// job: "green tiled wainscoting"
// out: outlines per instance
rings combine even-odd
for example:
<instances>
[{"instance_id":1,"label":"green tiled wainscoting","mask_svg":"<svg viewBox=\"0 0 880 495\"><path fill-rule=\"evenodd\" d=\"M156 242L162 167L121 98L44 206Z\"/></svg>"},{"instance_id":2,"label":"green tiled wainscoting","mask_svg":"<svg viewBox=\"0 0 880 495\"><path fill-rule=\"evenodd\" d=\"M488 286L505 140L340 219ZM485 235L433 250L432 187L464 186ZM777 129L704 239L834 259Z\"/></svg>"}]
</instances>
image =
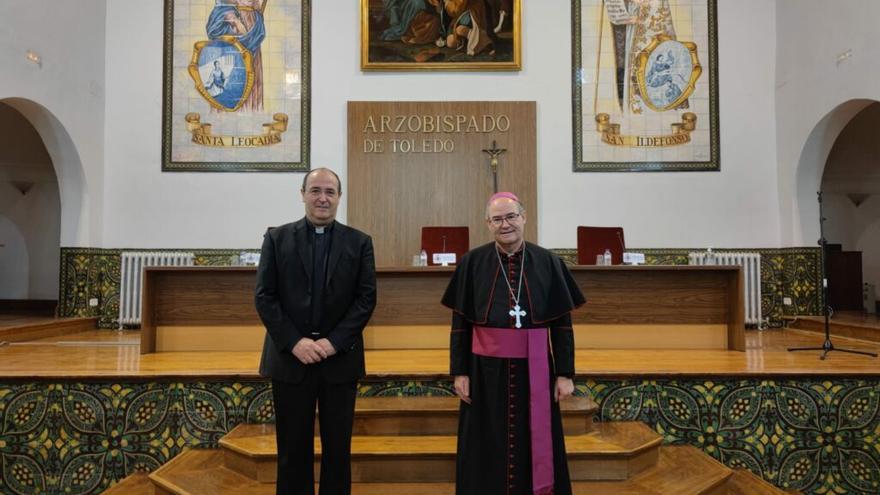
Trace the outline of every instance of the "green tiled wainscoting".
<instances>
[{"instance_id":1,"label":"green tiled wainscoting","mask_svg":"<svg viewBox=\"0 0 880 495\"><path fill-rule=\"evenodd\" d=\"M594 396L601 407L601 421L636 420L650 424L668 443L693 445L730 466L746 468L780 486L810 494L880 494L880 382L875 378L762 378L577 380L576 394ZM134 383L0 383L0 493L27 494L96 494L135 470L153 470L187 447L216 447L219 437L241 422L273 422L270 385L265 381L209 382ZM441 381L362 382L360 396L401 395L452 395L451 382Z\"/></svg>"}]
</instances>

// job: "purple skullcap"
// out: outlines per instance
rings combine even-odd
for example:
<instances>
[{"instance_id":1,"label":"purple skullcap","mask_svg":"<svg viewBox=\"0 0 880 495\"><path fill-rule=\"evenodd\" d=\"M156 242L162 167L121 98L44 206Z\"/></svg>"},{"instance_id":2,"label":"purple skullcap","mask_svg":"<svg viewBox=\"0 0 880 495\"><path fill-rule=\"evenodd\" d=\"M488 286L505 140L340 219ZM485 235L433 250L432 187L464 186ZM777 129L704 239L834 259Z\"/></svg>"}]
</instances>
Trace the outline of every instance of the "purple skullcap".
<instances>
[{"instance_id":1,"label":"purple skullcap","mask_svg":"<svg viewBox=\"0 0 880 495\"><path fill-rule=\"evenodd\" d=\"M497 199L503 198L507 198L512 200L520 204L520 201L514 193L510 192L499 192L492 195L487 202L487 206Z\"/></svg>"}]
</instances>

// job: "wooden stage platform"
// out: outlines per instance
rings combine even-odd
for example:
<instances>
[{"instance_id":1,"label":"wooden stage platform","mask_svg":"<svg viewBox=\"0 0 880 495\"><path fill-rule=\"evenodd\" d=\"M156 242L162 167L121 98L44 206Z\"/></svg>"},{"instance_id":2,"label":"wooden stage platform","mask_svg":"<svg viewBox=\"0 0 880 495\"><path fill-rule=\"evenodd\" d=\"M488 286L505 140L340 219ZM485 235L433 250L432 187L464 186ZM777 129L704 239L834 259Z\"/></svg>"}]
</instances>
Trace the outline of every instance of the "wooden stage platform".
<instances>
[{"instance_id":1,"label":"wooden stage platform","mask_svg":"<svg viewBox=\"0 0 880 495\"><path fill-rule=\"evenodd\" d=\"M157 378L258 378L259 352L170 352L140 354L140 331L95 330L3 345L0 349L0 379L132 379L141 380ZM576 355L577 377L712 376L739 376L880 375L880 360L834 352L826 361L819 361L817 352L788 353L786 347L822 345L822 336L811 332L777 329L746 332L746 352L719 350L578 349ZM408 379L431 380L448 380L448 351L440 349L420 350L366 350L368 380ZM837 345L880 353L880 344L850 339L836 338Z\"/></svg>"},{"instance_id":2,"label":"wooden stage platform","mask_svg":"<svg viewBox=\"0 0 880 495\"><path fill-rule=\"evenodd\" d=\"M97 327L97 318L56 318L49 316L42 316L30 314L11 313L0 313L0 342L14 342L29 341L37 339L55 337L88 331Z\"/></svg>"},{"instance_id":3,"label":"wooden stage platform","mask_svg":"<svg viewBox=\"0 0 880 495\"><path fill-rule=\"evenodd\" d=\"M880 315L858 312L836 312L829 320L830 333L834 337L844 337L880 343ZM786 317L785 322L791 328L824 334L824 316L798 316L796 317Z\"/></svg>"},{"instance_id":4,"label":"wooden stage platform","mask_svg":"<svg viewBox=\"0 0 880 495\"><path fill-rule=\"evenodd\" d=\"M718 349L576 349L576 399L595 401L590 413L603 446L640 430L652 447L653 466L625 481L582 481L576 493L693 494L782 494L758 478L787 490L814 493L880 493L880 439L875 432L880 419L880 360L835 352L823 362L816 352L788 353L787 346L820 346L821 334L782 329L745 332L745 351ZM261 431L274 421L270 382L257 374L259 351L214 351L141 353L139 331L95 330L0 344L0 415L6 422L0 437L0 456L8 462L9 477L0 476L0 493L28 493L30 485L42 488L32 493L61 493L69 472L84 473L69 495L108 493L152 493L155 483L218 479L226 488L197 491L167 490L176 494L228 493L245 494L270 493L272 484L250 480L248 490L226 478L218 459L225 459L220 447L245 427ZM445 348L366 350L368 376L358 386L358 404L388 398L407 400L439 398L454 402ZM392 493L453 493L447 479L430 492L425 484L407 487L360 484L354 494ZM837 338L836 345L880 352L879 343ZM454 446L454 430L450 430L442 446ZM693 480L710 473L713 481L702 485ZM150 470L152 483L132 473ZM816 456L819 446L828 455Z\"/></svg>"}]
</instances>

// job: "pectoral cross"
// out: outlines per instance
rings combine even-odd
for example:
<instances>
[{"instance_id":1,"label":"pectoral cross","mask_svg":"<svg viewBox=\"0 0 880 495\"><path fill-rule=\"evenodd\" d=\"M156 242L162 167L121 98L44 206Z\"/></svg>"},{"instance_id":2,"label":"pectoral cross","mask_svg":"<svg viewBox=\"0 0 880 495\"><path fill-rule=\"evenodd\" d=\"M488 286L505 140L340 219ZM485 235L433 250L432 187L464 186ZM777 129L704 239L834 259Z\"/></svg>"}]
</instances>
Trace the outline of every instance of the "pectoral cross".
<instances>
[{"instance_id":1,"label":"pectoral cross","mask_svg":"<svg viewBox=\"0 0 880 495\"><path fill-rule=\"evenodd\" d=\"M496 140L493 140L492 147L491 149L483 149L482 151L486 153L490 156L490 165L493 176L493 193L498 193L498 180L497 176L499 163L498 160L498 156L507 151L506 149L501 149L497 148Z\"/></svg>"},{"instance_id":2,"label":"pectoral cross","mask_svg":"<svg viewBox=\"0 0 880 495\"><path fill-rule=\"evenodd\" d=\"M525 316L527 313L523 310L521 308L518 303L509 311L509 315L516 318L515 328L521 328L522 326L520 318Z\"/></svg>"}]
</instances>

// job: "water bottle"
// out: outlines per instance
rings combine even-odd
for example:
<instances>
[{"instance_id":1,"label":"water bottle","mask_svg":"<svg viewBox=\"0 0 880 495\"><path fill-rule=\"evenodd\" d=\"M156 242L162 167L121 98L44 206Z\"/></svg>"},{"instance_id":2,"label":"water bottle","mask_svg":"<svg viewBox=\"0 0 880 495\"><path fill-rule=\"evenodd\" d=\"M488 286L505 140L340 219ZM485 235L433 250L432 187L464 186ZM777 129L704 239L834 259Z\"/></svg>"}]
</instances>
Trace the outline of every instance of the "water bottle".
<instances>
[{"instance_id":1,"label":"water bottle","mask_svg":"<svg viewBox=\"0 0 880 495\"><path fill-rule=\"evenodd\" d=\"M428 257L426 252L423 248L423 250L421 250L419 260L420 258L420 266L428 266Z\"/></svg>"},{"instance_id":2,"label":"water bottle","mask_svg":"<svg viewBox=\"0 0 880 495\"><path fill-rule=\"evenodd\" d=\"M611 265L612 263L612 257L611 253L609 249L604 250L604 259L603 264L606 265Z\"/></svg>"},{"instance_id":3,"label":"water bottle","mask_svg":"<svg viewBox=\"0 0 880 495\"><path fill-rule=\"evenodd\" d=\"M705 260L705 265L715 265L716 263L714 254L711 247L710 246L707 250Z\"/></svg>"}]
</instances>

